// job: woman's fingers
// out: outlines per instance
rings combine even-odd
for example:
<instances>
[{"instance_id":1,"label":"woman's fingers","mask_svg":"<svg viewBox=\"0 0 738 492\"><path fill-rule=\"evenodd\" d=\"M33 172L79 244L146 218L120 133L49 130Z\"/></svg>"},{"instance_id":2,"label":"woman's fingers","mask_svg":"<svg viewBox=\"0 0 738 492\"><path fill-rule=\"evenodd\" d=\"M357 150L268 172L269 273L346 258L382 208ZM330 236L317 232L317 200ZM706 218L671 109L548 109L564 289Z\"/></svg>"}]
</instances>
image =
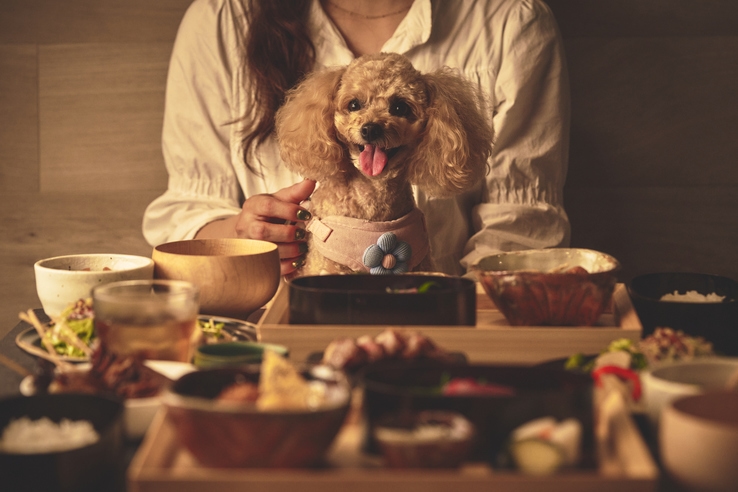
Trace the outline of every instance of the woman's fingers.
<instances>
[{"instance_id":1,"label":"woman's fingers","mask_svg":"<svg viewBox=\"0 0 738 492\"><path fill-rule=\"evenodd\" d=\"M235 226L237 235L241 237L269 241L277 244L279 250L282 275L288 275L298 269L304 263L304 255L307 251L305 224L311 217L311 213L299 204L309 198L315 187L315 181L305 180L292 186L280 190L273 194L264 194L252 196L245 201Z\"/></svg>"},{"instance_id":2,"label":"woman's fingers","mask_svg":"<svg viewBox=\"0 0 738 492\"><path fill-rule=\"evenodd\" d=\"M280 190L273 194L273 196L286 202L298 204L310 197L315 188L316 184L315 181L306 179L301 182L286 188Z\"/></svg>"}]
</instances>

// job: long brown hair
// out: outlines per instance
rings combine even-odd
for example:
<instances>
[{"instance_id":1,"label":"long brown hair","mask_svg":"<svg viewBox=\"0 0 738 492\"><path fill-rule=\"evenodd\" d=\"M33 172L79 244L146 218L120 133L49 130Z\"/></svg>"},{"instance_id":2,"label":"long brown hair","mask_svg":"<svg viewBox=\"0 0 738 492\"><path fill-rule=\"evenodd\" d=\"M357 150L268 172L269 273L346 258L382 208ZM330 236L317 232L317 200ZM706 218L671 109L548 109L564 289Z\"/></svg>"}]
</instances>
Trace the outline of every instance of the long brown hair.
<instances>
[{"instance_id":1,"label":"long brown hair","mask_svg":"<svg viewBox=\"0 0 738 492\"><path fill-rule=\"evenodd\" d=\"M315 59L315 49L310 37L307 23L312 0L246 0L247 32L242 46L244 78L247 82L253 108L249 108L249 114L243 116L246 124L243 133L242 143L244 160L248 169L255 171L247 156L252 147L263 143L274 132L275 114L284 101L285 93L299 82L313 67Z\"/></svg>"}]
</instances>

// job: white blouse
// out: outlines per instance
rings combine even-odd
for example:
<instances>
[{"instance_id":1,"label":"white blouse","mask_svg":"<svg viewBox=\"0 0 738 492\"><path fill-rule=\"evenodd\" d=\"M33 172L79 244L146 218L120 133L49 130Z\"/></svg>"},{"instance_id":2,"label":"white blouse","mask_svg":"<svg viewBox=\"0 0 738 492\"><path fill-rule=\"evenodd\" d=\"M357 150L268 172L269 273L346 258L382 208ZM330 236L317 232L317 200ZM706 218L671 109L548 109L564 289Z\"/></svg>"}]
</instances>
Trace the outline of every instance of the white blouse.
<instances>
[{"instance_id":1,"label":"white blouse","mask_svg":"<svg viewBox=\"0 0 738 492\"><path fill-rule=\"evenodd\" d=\"M569 245L570 225L562 203L568 156L569 88L562 42L552 13L542 0L416 0L382 51L405 54L419 71L425 72L449 65L482 87L487 95L495 132L495 150L486 180L471 191L454 198L433 199L416 190L416 201L426 217L434 261L439 271L462 275L479 257L504 251ZM261 173L251 173L243 162L239 119L247 113L239 51L239 30L243 30L243 11L239 0L195 0L184 16L175 41L168 74L162 144L169 179L167 191L151 203L144 214L143 233L150 245L191 238L208 222L238 214L246 196L271 193L302 180L280 161L278 145L273 137L252 152L251 162ZM316 68L347 65L354 57L339 32L322 9L319 0L313 1L310 17L310 31L316 50Z\"/></svg>"}]
</instances>

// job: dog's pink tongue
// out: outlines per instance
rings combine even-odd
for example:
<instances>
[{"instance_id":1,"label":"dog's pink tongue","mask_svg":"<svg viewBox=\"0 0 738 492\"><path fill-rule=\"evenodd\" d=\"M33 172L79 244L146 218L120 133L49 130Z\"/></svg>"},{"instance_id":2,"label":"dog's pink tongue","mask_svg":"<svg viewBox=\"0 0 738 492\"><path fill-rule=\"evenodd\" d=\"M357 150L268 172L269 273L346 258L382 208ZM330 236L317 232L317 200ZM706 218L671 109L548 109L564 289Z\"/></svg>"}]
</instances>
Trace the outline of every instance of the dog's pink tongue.
<instances>
[{"instance_id":1,"label":"dog's pink tongue","mask_svg":"<svg viewBox=\"0 0 738 492\"><path fill-rule=\"evenodd\" d=\"M360 155L360 164L363 172L369 176L377 176L382 172L387 163L388 159L387 155L384 150L373 145L367 144L364 148Z\"/></svg>"}]
</instances>

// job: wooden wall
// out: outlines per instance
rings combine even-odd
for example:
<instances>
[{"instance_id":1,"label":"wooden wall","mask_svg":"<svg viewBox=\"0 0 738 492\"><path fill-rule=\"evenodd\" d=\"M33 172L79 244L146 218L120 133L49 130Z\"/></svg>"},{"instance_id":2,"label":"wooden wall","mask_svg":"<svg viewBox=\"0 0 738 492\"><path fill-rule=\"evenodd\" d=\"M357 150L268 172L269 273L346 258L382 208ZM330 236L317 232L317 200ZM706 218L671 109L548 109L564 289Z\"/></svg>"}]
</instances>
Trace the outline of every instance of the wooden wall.
<instances>
[{"instance_id":1,"label":"wooden wall","mask_svg":"<svg viewBox=\"0 0 738 492\"><path fill-rule=\"evenodd\" d=\"M643 271L686 270L718 273L738 279L738 162L738 89L738 3L733 0L548 0L564 34L572 86L573 108L570 170L566 188L566 205L573 225L572 246L595 248L613 254L623 263L623 281ZM150 255L139 228L144 207L166 187L166 177L159 147L167 62L178 24L190 0L1 0L0 9L0 335L14 326L18 310L37 306L32 265L39 258L70 253L111 251Z\"/></svg>"},{"instance_id":2,"label":"wooden wall","mask_svg":"<svg viewBox=\"0 0 738 492\"><path fill-rule=\"evenodd\" d=\"M18 311L40 306L35 291L33 263L40 258L82 252L118 252L150 256L151 250L141 235L141 217L146 204L167 187L160 143L165 78L172 44L181 18L191 0L1 0L0 5L0 301L0 336L16 324Z\"/></svg>"},{"instance_id":3,"label":"wooden wall","mask_svg":"<svg viewBox=\"0 0 738 492\"><path fill-rule=\"evenodd\" d=\"M623 263L623 280L650 271L691 271L722 274L738 280L738 137L738 3L734 0L547 0L557 17L565 41L572 89L572 121L570 167L564 199L572 224L572 245L610 252Z\"/></svg>"}]
</instances>

